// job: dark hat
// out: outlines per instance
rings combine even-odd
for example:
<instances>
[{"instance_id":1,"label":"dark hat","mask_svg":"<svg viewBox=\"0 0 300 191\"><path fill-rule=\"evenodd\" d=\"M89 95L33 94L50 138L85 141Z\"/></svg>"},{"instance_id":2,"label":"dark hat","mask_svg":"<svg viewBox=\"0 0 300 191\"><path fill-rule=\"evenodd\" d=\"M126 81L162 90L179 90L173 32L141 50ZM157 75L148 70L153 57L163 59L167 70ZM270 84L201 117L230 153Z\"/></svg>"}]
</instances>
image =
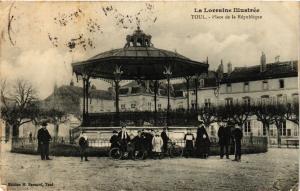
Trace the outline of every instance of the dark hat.
<instances>
[{"instance_id":1,"label":"dark hat","mask_svg":"<svg viewBox=\"0 0 300 191\"><path fill-rule=\"evenodd\" d=\"M47 122L42 122L41 126L42 125L43 126L47 126Z\"/></svg>"},{"instance_id":2,"label":"dark hat","mask_svg":"<svg viewBox=\"0 0 300 191\"><path fill-rule=\"evenodd\" d=\"M113 133L119 133L115 130L113 130Z\"/></svg>"}]
</instances>

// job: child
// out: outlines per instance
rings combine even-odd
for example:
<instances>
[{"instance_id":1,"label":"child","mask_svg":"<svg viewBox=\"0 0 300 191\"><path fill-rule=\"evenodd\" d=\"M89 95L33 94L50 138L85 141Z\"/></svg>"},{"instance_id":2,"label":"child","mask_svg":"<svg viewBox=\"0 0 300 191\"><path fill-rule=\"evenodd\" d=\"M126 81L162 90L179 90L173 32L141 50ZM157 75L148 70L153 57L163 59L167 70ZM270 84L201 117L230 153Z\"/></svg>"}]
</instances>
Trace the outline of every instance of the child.
<instances>
[{"instance_id":1,"label":"child","mask_svg":"<svg viewBox=\"0 0 300 191\"><path fill-rule=\"evenodd\" d=\"M193 155L192 154L194 148L193 144L194 140L194 136L191 132L191 129L188 129L187 131L187 135L186 133L184 137L185 143L185 154L187 158Z\"/></svg>"},{"instance_id":2,"label":"child","mask_svg":"<svg viewBox=\"0 0 300 191\"><path fill-rule=\"evenodd\" d=\"M85 161L89 161L87 158L87 154L86 150L88 147L88 140L87 136L83 133L81 133L79 140L80 151L81 161L83 161L83 157L85 157Z\"/></svg>"},{"instance_id":3,"label":"child","mask_svg":"<svg viewBox=\"0 0 300 191\"><path fill-rule=\"evenodd\" d=\"M163 141L158 131L157 133L156 131L155 135L152 140L152 148L153 148L152 150L154 153L159 155L159 153L160 155L162 151Z\"/></svg>"}]
</instances>

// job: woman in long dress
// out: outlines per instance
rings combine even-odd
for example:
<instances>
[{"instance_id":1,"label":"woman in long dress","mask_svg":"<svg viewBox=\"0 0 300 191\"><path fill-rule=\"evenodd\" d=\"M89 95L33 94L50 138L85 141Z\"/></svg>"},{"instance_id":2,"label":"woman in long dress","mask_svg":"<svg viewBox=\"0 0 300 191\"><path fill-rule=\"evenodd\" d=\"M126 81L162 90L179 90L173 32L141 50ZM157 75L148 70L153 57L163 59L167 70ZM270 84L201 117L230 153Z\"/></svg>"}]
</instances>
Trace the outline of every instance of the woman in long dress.
<instances>
[{"instance_id":1,"label":"woman in long dress","mask_svg":"<svg viewBox=\"0 0 300 191\"><path fill-rule=\"evenodd\" d=\"M209 153L210 142L209 137L205 128L203 122L200 121L200 124L197 130L197 135L195 144L196 150L196 156L202 158L207 158Z\"/></svg>"}]
</instances>

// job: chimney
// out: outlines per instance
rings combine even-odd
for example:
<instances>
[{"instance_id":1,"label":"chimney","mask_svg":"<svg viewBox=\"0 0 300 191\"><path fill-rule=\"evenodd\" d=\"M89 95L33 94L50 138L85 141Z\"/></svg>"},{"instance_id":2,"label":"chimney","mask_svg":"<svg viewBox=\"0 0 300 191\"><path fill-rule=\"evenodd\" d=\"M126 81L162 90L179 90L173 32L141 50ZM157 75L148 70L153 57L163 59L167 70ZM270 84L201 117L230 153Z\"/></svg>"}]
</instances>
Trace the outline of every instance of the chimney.
<instances>
[{"instance_id":1,"label":"chimney","mask_svg":"<svg viewBox=\"0 0 300 191\"><path fill-rule=\"evenodd\" d=\"M230 61L227 65L228 67L228 72L227 72L229 76L232 72L232 65Z\"/></svg>"},{"instance_id":2,"label":"chimney","mask_svg":"<svg viewBox=\"0 0 300 191\"><path fill-rule=\"evenodd\" d=\"M260 72L265 72L266 70L266 56L263 51L261 57L260 61L261 65L260 66Z\"/></svg>"}]
</instances>

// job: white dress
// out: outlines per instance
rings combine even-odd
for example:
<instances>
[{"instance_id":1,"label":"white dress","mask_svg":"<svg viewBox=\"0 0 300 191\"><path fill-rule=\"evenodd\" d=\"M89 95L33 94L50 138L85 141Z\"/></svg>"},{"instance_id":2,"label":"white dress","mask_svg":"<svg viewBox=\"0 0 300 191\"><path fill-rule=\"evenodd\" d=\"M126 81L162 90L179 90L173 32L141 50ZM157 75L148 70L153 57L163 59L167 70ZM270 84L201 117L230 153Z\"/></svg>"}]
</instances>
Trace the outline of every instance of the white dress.
<instances>
[{"instance_id":1,"label":"white dress","mask_svg":"<svg viewBox=\"0 0 300 191\"><path fill-rule=\"evenodd\" d=\"M159 136L154 136L152 140L153 152L162 152L162 148L163 142L162 138Z\"/></svg>"}]
</instances>

